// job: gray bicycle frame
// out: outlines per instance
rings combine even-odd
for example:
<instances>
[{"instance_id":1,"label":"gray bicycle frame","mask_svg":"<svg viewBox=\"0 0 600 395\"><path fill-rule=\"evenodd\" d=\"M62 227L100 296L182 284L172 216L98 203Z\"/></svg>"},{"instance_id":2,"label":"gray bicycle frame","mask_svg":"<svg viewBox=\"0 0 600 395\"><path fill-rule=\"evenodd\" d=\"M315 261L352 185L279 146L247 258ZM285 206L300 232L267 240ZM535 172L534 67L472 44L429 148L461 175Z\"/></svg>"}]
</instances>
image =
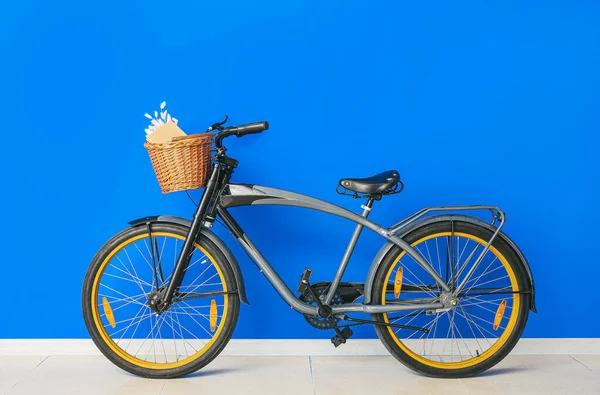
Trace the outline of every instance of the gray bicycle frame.
<instances>
[{"instance_id":1,"label":"gray bicycle frame","mask_svg":"<svg viewBox=\"0 0 600 395\"><path fill-rule=\"evenodd\" d=\"M308 196L284 190L261 186L242 184L228 184L220 194L216 210L239 243L284 300L295 310L305 314L318 315L317 307L305 303L294 294L235 221L226 209L232 207L254 205L273 205L292 206L316 210L350 220L357 224L324 302L330 304L337 290L363 227L374 231L402 249L420 265L443 291L456 295L461 291L480 263L504 224L505 218L504 213L496 206L444 206L424 208L389 228L384 228L368 219L370 207L363 206L363 213L360 215L339 206ZM452 211L455 210L488 210L493 214L494 222L499 219L499 224L485 247L456 289L452 291L427 260L405 241L395 235L410 224L432 211ZM386 313L420 309L431 310L447 307L435 298L424 299L422 298L382 305L346 304L331 306L333 315L349 312L372 313ZM456 278L465 269L466 263L459 270Z\"/></svg>"}]
</instances>

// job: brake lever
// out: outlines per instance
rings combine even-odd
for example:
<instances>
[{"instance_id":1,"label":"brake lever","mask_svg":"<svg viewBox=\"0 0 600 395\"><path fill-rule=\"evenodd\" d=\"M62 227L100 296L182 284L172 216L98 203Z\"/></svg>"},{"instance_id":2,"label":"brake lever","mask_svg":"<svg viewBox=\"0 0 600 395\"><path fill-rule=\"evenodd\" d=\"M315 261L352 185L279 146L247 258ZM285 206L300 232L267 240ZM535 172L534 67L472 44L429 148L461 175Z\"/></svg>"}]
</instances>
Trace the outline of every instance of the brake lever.
<instances>
[{"instance_id":1,"label":"brake lever","mask_svg":"<svg viewBox=\"0 0 600 395\"><path fill-rule=\"evenodd\" d=\"M225 119L221 122L214 123L214 124L207 129L207 132L217 129L216 130L222 131L223 129L223 125L227 122L228 118L228 114L225 114Z\"/></svg>"}]
</instances>

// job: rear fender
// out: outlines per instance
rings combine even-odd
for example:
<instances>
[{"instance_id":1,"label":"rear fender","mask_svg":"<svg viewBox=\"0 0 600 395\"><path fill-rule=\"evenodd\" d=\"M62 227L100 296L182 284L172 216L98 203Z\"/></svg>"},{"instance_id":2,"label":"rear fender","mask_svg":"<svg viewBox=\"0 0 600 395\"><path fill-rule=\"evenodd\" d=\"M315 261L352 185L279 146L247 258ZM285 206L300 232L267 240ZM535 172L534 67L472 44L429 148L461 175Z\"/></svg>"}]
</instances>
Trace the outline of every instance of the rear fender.
<instances>
[{"instance_id":1,"label":"rear fender","mask_svg":"<svg viewBox=\"0 0 600 395\"><path fill-rule=\"evenodd\" d=\"M215 244L224 255L229 263L234 274L238 293L241 303L249 304L246 294L242 273L235 257L231 251L223 241L215 234L204 226L201 230L201 234L205 235L209 240ZM130 226L138 226L150 223L169 223L181 225L189 228L191 225L191 221L180 217L172 216L164 216L150 216L137 219L129 222Z\"/></svg>"},{"instance_id":2,"label":"rear fender","mask_svg":"<svg viewBox=\"0 0 600 395\"><path fill-rule=\"evenodd\" d=\"M415 222L400 231L396 236L402 238L415 229L422 226L437 222L447 221L449 220L466 222L481 226L493 232L497 229L492 224L475 217L462 215L436 215ZM370 304L374 279L377 271L387 253L391 250L394 244L388 241L381 248L374 259L370 267L365 284L365 291L364 296L365 300L365 304ZM516 244L505 234L500 231L499 235L516 253L523 263L526 270L529 281L529 288L527 291L531 291L531 301L530 308L533 312L537 312L535 304L535 291L534 282L530 266L523 254Z\"/></svg>"}]
</instances>

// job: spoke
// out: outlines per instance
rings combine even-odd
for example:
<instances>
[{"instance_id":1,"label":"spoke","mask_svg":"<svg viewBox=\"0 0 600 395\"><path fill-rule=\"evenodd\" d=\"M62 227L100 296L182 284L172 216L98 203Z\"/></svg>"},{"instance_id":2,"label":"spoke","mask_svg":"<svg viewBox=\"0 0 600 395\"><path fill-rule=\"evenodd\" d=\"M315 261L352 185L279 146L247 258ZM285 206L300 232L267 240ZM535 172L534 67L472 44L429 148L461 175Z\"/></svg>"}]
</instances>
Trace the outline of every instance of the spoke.
<instances>
[{"instance_id":1,"label":"spoke","mask_svg":"<svg viewBox=\"0 0 600 395\"><path fill-rule=\"evenodd\" d=\"M463 318L469 327L473 335L473 337L476 341L478 346L482 353L484 351L480 343L479 344L479 340L473 329L469 320ZM461 306L461 308L463 311L464 313L464 310Z\"/></svg>"},{"instance_id":2,"label":"spoke","mask_svg":"<svg viewBox=\"0 0 600 395\"><path fill-rule=\"evenodd\" d=\"M424 242L429 259L428 263L430 264L433 269L434 265L433 267L433 261L431 257L430 251L428 247L428 240L427 240Z\"/></svg>"},{"instance_id":3,"label":"spoke","mask_svg":"<svg viewBox=\"0 0 600 395\"><path fill-rule=\"evenodd\" d=\"M213 337L213 334L212 334L201 324L192 316L183 312L183 315L187 315L210 336L208 337L211 338ZM176 313L175 310L174 313ZM175 307L177 306L172 306Z\"/></svg>"},{"instance_id":4,"label":"spoke","mask_svg":"<svg viewBox=\"0 0 600 395\"><path fill-rule=\"evenodd\" d=\"M458 327L458 325L454 324L456 332L457 332L460 338L461 338L471 357L472 358L474 357L468 345L464 339ZM454 315L456 314L455 311L457 310L454 310L453 313L453 321L454 319ZM458 343L457 341L457 345L458 347ZM462 360L462 357L461 358Z\"/></svg>"},{"instance_id":5,"label":"spoke","mask_svg":"<svg viewBox=\"0 0 600 395\"><path fill-rule=\"evenodd\" d=\"M175 319L176 318L179 327L184 330L192 336L197 340L201 341L202 343L207 344L203 340L197 337L194 333L189 330L184 326L181 324L179 319L176 315ZM197 352L197 351L193 346L192 348ZM192 344L188 342L189 345L192 346ZM182 337L182 339L183 339L185 340L186 339ZM183 332L181 332L182 334L183 337Z\"/></svg>"},{"instance_id":6,"label":"spoke","mask_svg":"<svg viewBox=\"0 0 600 395\"><path fill-rule=\"evenodd\" d=\"M181 338L184 342L184 348L186 353L186 357L190 355L187 350L186 343L197 353L198 351L193 345L186 340L183 334L183 329L184 329L193 336L197 339L200 340L192 333L180 323L178 316L175 316L175 319L179 328ZM171 318L172 316L172 311L171 313Z\"/></svg>"},{"instance_id":7,"label":"spoke","mask_svg":"<svg viewBox=\"0 0 600 395\"><path fill-rule=\"evenodd\" d=\"M133 272L134 275L135 273L135 277L141 280L141 278L138 274L134 264L125 247L124 246L123 251L127 257ZM150 288L152 291L152 286L150 283ZM145 292L144 289L143 292Z\"/></svg>"},{"instance_id":8,"label":"spoke","mask_svg":"<svg viewBox=\"0 0 600 395\"><path fill-rule=\"evenodd\" d=\"M193 287L194 282L195 282L202 277L211 266L212 265L208 265L194 280L192 280L190 285L183 286L180 286L180 288L189 287ZM191 291L187 291L189 292L193 291L192 289ZM208 279L210 280L212 277ZM217 272L216 274L218 274Z\"/></svg>"},{"instance_id":9,"label":"spoke","mask_svg":"<svg viewBox=\"0 0 600 395\"><path fill-rule=\"evenodd\" d=\"M405 339L407 340L411 338L416 335L416 334L421 333L421 335L417 340L423 339L422 338L424 335L425 337L425 332L417 331L412 331L414 332ZM424 329L428 329L429 331L429 328L434 320L432 320L424 326L423 327Z\"/></svg>"},{"instance_id":10,"label":"spoke","mask_svg":"<svg viewBox=\"0 0 600 395\"><path fill-rule=\"evenodd\" d=\"M452 276L453 282L458 269L457 255L457 251L460 249L459 240L460 239L458 236L454 236L454 224L452 222L452 272Z\"/></svg>"},{"instance_id":11,"label":"spoke","mask_svg":"<svg viewBox=\"0 0 600 395\"><path fill-rule=\"evenodd\" d=\"M453 360L454 344L453 340L455 339L454 328L454 323L453 325L454 318L454 314L452 314L452 318L450 318L450 314L448 314L447 317L448 319L450 332L452 337L451 336L450 343L451 353L450 358L450 362L454 362ZM459 353L460 355L460 351L458 351Z\"/></svg>"},{"instance_id":12,"label":"spoke","mask_svg":"<svg viewBox=\"0 0 600 395\"><path fill-rule=\"evenodd\" d=\"M186 357L190 355L187 351L186 342L197 354L198 350L190 343L184 338L182 329L189 333L191 335L197 340L205 344L207 343L200 339L196 336L184 326L180 323L178 318L176 316L177 324L180 329L180 330L179 334L183 337L181 337L184 343L184 348L186 353ZM172 329L173 331L177 330L167 322L165 321Z\"/></svg>"},{"instance_id":13,"label":"spoke","mask_svg":"<svg viewBox=\"0 0 600 395\"><path fill-rule=\"evenodd\" d=\"M467 316L457 312L457 314L458 314L464 318L471 321L471 323L475 325L480 331L482 330L488 333L492 338L499 337L499 336L491 332L484 327L480 325L472 319L470 317L473 314L468 314L463 308L462 310L464 313L469 315L469 317L468 318ZM489 340L484 334L484 338L489 342ZM492 344L491 342L490 345Z\"/></svg>"},{"instance_id":14,"label":"spoke","mask_svg":"<svg viewBox=\"0 0 600 395\"><path fill-rule=\"evenodd\" d=\"M179 354L177 350L177 344L175 336L176 332L175 333L174 327L172 330L174 346L175 350L176 358L177 361L179 361ZM171 310L168 310L168 313L172 323L174 322L172 317Z\"/></svg>"},{"instance_id":15,"label":"spoke","mask_svg":"<svg viewBox=\"0 0 600 395\"><path fill-rule=\"evenodd\" d=\"M209 308L212 306L208 305L201 305L199 306L195 306L191 308ZM224 307L224 304L217 304L217 307ZM183 309L188 308L185 306L180 306L182 305L178 306Z\"/></svg>"},{"instance_id":16,"label":"spoke","mask_svg":"<svg viewBox=\"0 0 600 395\"><path fill-rule=\"evenodd\" d=\"M450 258L451 260L450 244L451 244L449 236L446 236L446 275L445 277L446 283L449 283L449 280L451 280L450 269L451 271L451 265Z\"/></svg>"},{"instance_id":17,"label":"spoke","mask_svg":"<svg viewBox=\"0 0 600 395\"><path fill-rule=\"evenodd\" d=\"M143 306L145 306L144 304L139 302L139 300L133 300L133 299L129 301L122 304L117 307L113 308L111 304L111 310L114 312L122 308L131 304L135 304ZM103 313L99 316L102 317L103 317L107 314Z\"/></svg>"},{"instance_id":18,"label":"spoke","mask_svg":"<svg viewBox=\"0 0 600 395\"><path fill-rule=\"evenodd\" d=\"M150 350L153 350L154 354L154 363L157 363L156 351L155 344L154 326L152 326L152 319L153 317L151 315L150 319L150 323L152 328L150 332L152 340L152 345L150 349L146 354L146 358L145 359L143 359L147 361L149 356ZM157 316L156 319L156 325L158 325L159 321Z\"/></svg>"},{"instance_id":19,"label":"spoke","mask_svg":"<svg viewBox=\"0 0 600 395\"><path fill-rule=\"evenodd\" d=\"M486 307L482 306L479 304L470 304L462 307L477 307L485 310L492 313L493 314L497 313L496 312Z\"/></svg>"},{"instance_id":20,"label":"spoke","mask_svg":"<svg viewBox=\"0 0 600 395\"><path fill-rule=\"evenodd\" d=\"M433 347L436 340L436 337L437 329L440 317L444 315L444 314L437 313L436 315L434 327L433 337L429 355L431 356L433 352Z\"/></svg>"},{"instance_id":21,"label":"spoke","mask_svg":"<svg viewBox=\"0 0 600 395\"><path fill-rule=\"evenodd\" d=\"M135 283L139 285L139 282L119 276L113 274L107 273L106 272L102 275L115 278L120 279L124 281ZM143 289L142 287L142 291L146 291Z\"/></svg>"},{"instance_id":22,"label":"spoke","mask_svg":"<svg viewBox=\"0 0 600 395\"><path fill-rule=\"evenodd\" d=\"M408 326L412 321L418 317L423 314L424 310L418 314L414 315L408 322L401 324L402 325ZM398 328L394 333L397 334L401 329L405 329L403 328ZM404 317L400 317L399 319L394 322L391 323L393 323L397 322L400 319Z\"/></svg>"},{"instance_id":23,"label":"spoke","mask_svg":"<svg viewBox=\"0 0 600 395\"><path fill-rule=\"evenodd\" d=\"M459 305L458 307L463 311L464 315L461 314L457 312L457 314L467 321L467 323L472 324L476 327L479 332L491 347L493 345L482 331L481 329L486 329L481 327L475 322L471 319L467 317L467 312ZM483 353L483 349L482 347L482 351Z\"/></svg>"},{"instance_id":24,"label":"spoke","mask_svg":"<svg viewBox=\"0 0 600 395\"><path fill-rule=\"evenodd\" d=\"M141 323L141 322L145 320L146 319L140 319L137 324L132 334L126 347L124 348L120 346L118 346L126 352L127 352L127 350L131 344L131 343L134 338L135 334ZM125 330L119 339L116 343L118 345L119 343L123 338L126 334L130 326L131 327L132 326L134 321L133 320Z\"/></svg>"},{"instance_id":25,"label":"spoke","mask_svg":"<svg viewBox=\"0 0 600 395\"><path fill-rule=\"evenodd\" d=\"M115 322L115 326L122 323L131 321L135 319L135 316L134 318L130 318L122 320ZM144 316L141 317L141 318L150 316L153 313L149 313ZM104 325L105 328L113 325L109 324L111 323Z\"/></svg>"},{"instance_id":26,"label":"spoke","mask_svg":"<svg viewBox=\"0 0 600 395\"><path fill-rule=\"evenodd\" d=\"M447 345L448 339L450 335L451 330L451 326L449 326L448 329L446 337L444 344L444 346L441 353L441 356L443 356ZM447 315L447 312L446 313Z\"/></svg>"},{"instance_id":27,"label":"spoke","mask_svg":"<svg viewBox=\"0 0 600 395\"><path fill-rule=\"evenodd\" d=\"M492 283L496 281L502 280L510 277L509 276L507 273L505 276L495 279L487 281L483 283L479 284L480 287L484 285L486 285ZM468 292L474 287L472 286L466 291ZM496 291L498 291L497 289Z\"/></svg>"},{"instance_id":28,"label":"spoke","mask_svg":"<svg viewBox=\"0 0 600 395\"><path fill-rule=\"evenodd\" d=\"M471 240L469 239L468 238L460 254L459 255L457 260L457 264L460 263L461 260L463 255L467 248L467 247Z\"/></svg>"},{"instance_id":29,"label":"spoke","mask_svg":"<svg viewBox=\"0 0 600 395\"><path fill-rule=\"evenodd\" d=\"M440 278L441 278L442 274L441 261L439 249L438 238L435 238L436 246L438 261L438 266Z\"/></svg>"},{"instance_id":30,"label":"spoke","mask_svg":"<svg viewBox=\"0 0 600 395\"><path fill-rule=\"evenodd\" d=\"M432 297L436 297L435 296L434 292L430 291L425 288L414 282L410 283L409 281L409 285L413 285L420 289L425 293ZM424 282L420 280L418 276L417 276L409 269L407 265L403 265L400 259L399 263L408 273L415 277L418 282L423 285L425 284ZM405 273L404 276L404 280L407 280L407 277Z\"/></svg>"},{"instance_id":31,"label":"spoke","mask_svg":"<svg viewBox=\"0 0 600 395\"><path fill-rule=\"evenodd\" d=\"M492 300L483 300L476 296L470 296L470 298L478 300L471 302L471 300L467 301L469 303L461 303L463 307L474 306L478 306L482 304L490 304L496 306L499 304L494 302L500 302L508 298L500 298ZM512 306L507 306L505 307L512 310Z\"/></svg>"},{"instance_id":32,"label":"spoke","mask_svg":"<svg viewBox=\"0 0 600 395\"><path fill-rule=\"evenodd\" d=\"M505 268L503 267L505 266L501 265L486 273L484 273L484 275L488 275L498 270L503 269ZM483 275L477 278L478 279L468 281L466 284L467 285L472 282L475 281L478 281ZM475 283L472 285L476 285L476 282ZM480 285L481 287L481 284Z\"/></svg>"},{"instance_id":33,"label":"spoke","mask_svg":"<svg viewBox=\"0 0 600 395\"><path fill-rule=\"evenodd\" d=\"M111 299L110 303L124 301L129 301L131 300L140 298L145 296L144 294L140 294L132 296L128 296L124 298L116 298L115 296L98 293L98 296L101 297L106 297L110 299Z\"/></svg>"},{"instance_id":34,"label":"spoke","mask_svg":"<svg viewBox=\"0 0 600 395\"><path fill-rule=\"evenodd\" d=\"M145 256L137 245L137 243L133 243L134 246L142 257L149 267L153 274L153 278L152 279L154 284L155 277L155 274L153 266L146 258ZM145 240L144 241L145 243Z\"/></svg>"},{"instance_id":35,"label":"spoke","mask_svg":"<svg viewBox=\"0 0 600 395\"><path fill-rule=\"evenodd\" d=\"M477 319L486 323L492 326L493 328L493 322L487 320L482 318L479 316L471 312L469 315L471 317L477 318ZM506 328L500 325L499 327L500 329L504 329Z\"/></svg>"},{"instance_id":36,"label":"spoke","mask_svg":"<svg viewBox=\"0 0 600 395\"><path fill-rule=\"evenodd\" d=\"M202 283L196 286L187 292L191 293L192 292L196 291L199 288L203 286L214 285L218 285L222 283L217 283L207 284L207 282L211 280L215 277L219 275L219 274L217 271L216 273L207 279Z\"/></svg>"},{"instance_id":37,"label":"spoke","mask_svg":"<svg viewBox=\"0 0 600 395\"><path fill-rule=\"evenodd\" d=\"M481 244L475 242L475 246L465 261L461 266L456 276L457 282L459 277L463 272L466 267L471 260L477 250Z\"/></svg>"},{"instance_id":38,"label":"spoke","mask_svg":"<svg viewBox=\"0 0 600 395\"><path fill-rule=\"evenodd\" d=\"M151 286L151 284L150 284L138 277L133 276L133 274L129 271L124 263L119 257L117 254L116 256L115 256L125 270L120 269L117 265L111 262L110 264L111 266L125 274L129 275L133 280L137 282L142 292L146 293L146 291L143 287L142 284Z\"/></svg>"},{"instance_id":39,"label":"spoke","mask_svg":"<svg viewBox=\"0 0 600 395\"><path fill-rule=\"evenodd\" d=\"M125 334L129 328L130 327L132 326L134 321L132 321L127 327L120 330L109 335L111 338L117 333L124 330L123 334L120 339L115 343L119 344L118 343ZM138 317L141 313L143 315L145 311L146 306L141 306L143 307L140 307L134 317L134 319Z\"/></svg>"},{"instance_id":40,"label":"spoke","mask_svg":"<svg viewBox=\"0 0 600 395\"><path fill-rule=\"evenodd\" d=\"M134 358L138 356L137 355L141 350L148 339L153 332L154 328L158 323L158 322L152 326L152 319L151 322L151 327L150 332L146 337L138 350L134 355ZM151 314L153 314L152 312Z\"/></svg>"},{"instance_id":41,"label":"spoke","mask_svg":"<svg viewBox=\"0 0 600 395\"><path fill-rule=\"evenodd\" d=\"M155 284L157 289L160 287L159 282L159 272L157 267L155 250L153 238L150 232L149 234L150 243L152 247L152 249L151 250L148 244L148 243L144 238L144 244L146 248L146 249L150 255L152 261L153 275L155 280ZM164 285L164 280L163 283Z\"/></svg>"},{"instance_id":42,"label":"spoke","mask_svg":"<svg viewBox=\"0 0 600 395\"><path fill-rule=\"evenodd\" d=\"M195 313L190 313L186 311L181 311L175 312L174 310L173 314L177 314L185 316L193 316L202 317L206 319L210 322L210 318L209 320L210 315L209 314ZM217 315L218 318L222 317L222 315Z\"/></svg>"},{"instance_id":43,"label":"spoke","mask_svg":"<svg viewBox=\"0 0 600 395\"><path fill-rule=\"evenodd\" d=\"M131 297L121 292L117 291L110 287L102 283L100 283L100 286L104 287L126 298L127 299L131 299Z\"/></svg>"},{"instance_id":44,"label":"spoke","mask_svg":"<svg viewBox=\"0 0 600 395\"><path fill-rule=\"evenodd\" d=\"M162 262L162 258L166 242L167 238L166 236L163 236L163 242L160 253L159 254L159 258L158 256L159 262Z\"/></svg>"},{"instance_id":45,"label":"spoke","mask_svg":"<svg viewBox=\"0 0 600 395\"><path fill-rule=\"evenodd\" d=\"M173 318L172 309L169 309L168 312L170 316L173 325L172 327L174 334L176 333L180 336L183 341L183 345L186 357L190 355L189 354L187 350L187 346L186 344L187 342L184 337L183 334L180 323L179 325L178 323L180 330L179 328L179 332L176 332L175 325L175 319Z\"/></svg>"},{"instance_id":46,"label":"spoke","mask_svg":"<svg viewBox=\"0 0 600 395\"><path fill-rule=\"evenodd\" d=\"M477 282L487 271L493 264L497 259L496 255L495 257L486 268L483 273L476 278L477 279L472 280L472 279L465 283L465 287L463 287L463 292L465 293L473 287ZM464 289L468 283L473 282L471 281L475 281L474 282L467 291L464 291Z\"/></svg>"},{"instance_id":47,"label":"spoke","mask_svg":"<svg viewBox=\"0 0 600 395\"><path fill-rule=\"evenodd\" d=\"M164 346L164 342L161 334L162 328L166 320L166 314L164 314L160 316L156 319L162 319L162 321L157 329L157 335L160 339L161 345L162 346L165 359L165 362L168 362L168 359L166 354L166 350ZM155 351L156 353L156 348ZM156 356L155 359L156 361Z\"/></svg>"},{"instance_id":48,"label":"spoke","mask_svg":"<svg viewBox=\"0 0 600 395\"><path fill-rule=\"evenodd\" d=\"M438 316L436 314L436 317L432 320L430 328L426 338L423 341L423 346L422 350L421 355L426 355L426 345L432 333L433 326L436 324Z\"/></svg>"},{"instance_id":49,"label":"spoke","mask_svg":"<svg viewBox=\"0 0 600 395\"><path fill-rule=\"evenodd\" d=\"M122 331L123 331L123 333L120 338L119 341L124 337L127 332L128 329L135 323L137 318L138 322L136 328L139 327L139 324L149 318L152 313L150 310L150 313L146 313L146 309L150 309L146 306L141 310L142 314L140 315L138 314L128 321L131 321L128 326L122 329L116 331L111 334L111 338L116 335ZM135 329L132 335L132 337L135 333Z\"/></svg>"},{"instance_id":50,"label":"spoke","mask_svg":"<svg viewBox=\"0 0 600 395\"><path fill-rule=\"evenodd\" d=\"M201 260L203 259L201 258L206 258L200 263L202 264L206 263L208 260L205 255L202 255L201 257L197 259L193 262L188 265L188 267L183 271L185 272L188 270ZM168 283L172 276L172 273L166 278L165 282ZM212 263L211 261L211 265L208 266L206 270L212 265ZM192 283L199 278L197 277Z\"/></svg>"}]
</instances>

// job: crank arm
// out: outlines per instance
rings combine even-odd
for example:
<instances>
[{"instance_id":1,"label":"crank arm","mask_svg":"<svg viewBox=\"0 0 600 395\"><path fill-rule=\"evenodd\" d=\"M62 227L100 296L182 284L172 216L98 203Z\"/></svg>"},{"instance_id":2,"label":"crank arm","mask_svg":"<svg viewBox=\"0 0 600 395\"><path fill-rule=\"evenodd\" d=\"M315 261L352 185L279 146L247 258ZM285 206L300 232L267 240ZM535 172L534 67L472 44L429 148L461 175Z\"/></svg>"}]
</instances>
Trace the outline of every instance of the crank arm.
<instances>
[{"instance_id":1,"label":"crank arm","mask_svg":"<svg viewBox=\"0 0 600 395\"><path fill-rule=\"evenodd\" d=\"M175 294L172 300L173 303L183 301L209 297L230 294L237 294L237 291L218 291L214 292L195 292L179 293L175 293Z\"/></svg>"},{"instance_id":2,"label":"crank arm","mask_svg":"<svg viewBox=\"0 0 600 395\"><path fill-rule=\"evenodd\" d=\"M347 316L343 316L343 320L347 321L356 322L356 325L365 324L372 324L382 326L392 327L411 330L423 332L428 335L429 329L412 326L396 324L367 320L356 318L352 318Z\"/></svg>"}]
</instances>

